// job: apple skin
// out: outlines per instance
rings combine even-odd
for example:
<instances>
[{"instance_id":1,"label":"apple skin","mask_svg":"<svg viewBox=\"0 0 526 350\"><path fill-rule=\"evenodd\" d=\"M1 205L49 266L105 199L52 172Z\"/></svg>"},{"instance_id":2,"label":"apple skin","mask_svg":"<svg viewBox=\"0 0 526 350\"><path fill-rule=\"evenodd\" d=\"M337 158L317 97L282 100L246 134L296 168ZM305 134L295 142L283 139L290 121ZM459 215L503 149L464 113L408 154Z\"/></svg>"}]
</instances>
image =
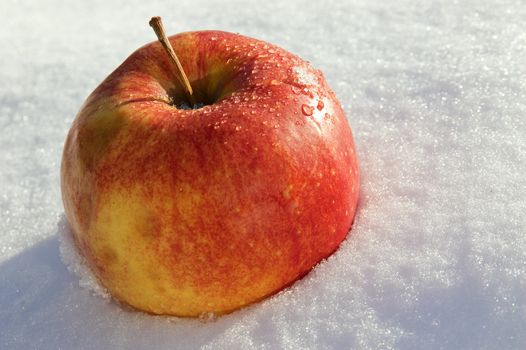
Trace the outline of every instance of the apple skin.
<instances>
[{"instance_id":1,"label":"apple skin","mask_svg":"<svg viewBox=\"0 0 526 350\"><path fill-rule=\"evenodd\" d=\"M118 300L149 313L183 316L198 316L204 313L225 314L276 293L303 276L316 264L336 250L351 228L358 200L359 172L351 130L340 104L320 72L298 57L274 45L237 34L217 31L186 32L169 38L194 88L196 97L211 104L198 109L184 110L172 105L185 97L160 43L150 43L135 52L96 88L79 111L66 139L61 166L61 187L66 216L71 226L75 245L96 277Z\"/></svg>"}]
</instances>

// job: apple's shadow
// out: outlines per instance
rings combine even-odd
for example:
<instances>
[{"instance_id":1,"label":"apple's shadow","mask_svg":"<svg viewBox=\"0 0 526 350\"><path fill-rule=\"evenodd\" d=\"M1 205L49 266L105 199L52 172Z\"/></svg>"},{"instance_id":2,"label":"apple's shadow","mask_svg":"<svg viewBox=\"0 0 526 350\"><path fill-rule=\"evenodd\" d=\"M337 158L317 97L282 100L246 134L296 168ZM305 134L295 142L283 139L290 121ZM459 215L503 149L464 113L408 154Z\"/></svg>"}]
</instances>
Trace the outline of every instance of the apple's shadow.
<instances>
[{"instance_id":1,"label":"apple's shadow","mask_svg":"<svg viewBox=\"0 0 526 350\"><path fill-rule=\"evenodd\" d=\"M174 339L177 339L176 348L191 348L203 346L208 341L224 332L231 322L227 319L217 322L207 323L191 320L153 316L127 309L110 300L103 299L80 287L78 277L69 272L60 257L59 244L59 234L55 234L1 264L0 269L0 349L28 349L32 348L45 349L92 349L115 348L138 349L155 348L174 348ZM59 230L63 228L64 219L58 224ZM187 335L191 329L192 337Z\"/></svg>"}]
</instances>

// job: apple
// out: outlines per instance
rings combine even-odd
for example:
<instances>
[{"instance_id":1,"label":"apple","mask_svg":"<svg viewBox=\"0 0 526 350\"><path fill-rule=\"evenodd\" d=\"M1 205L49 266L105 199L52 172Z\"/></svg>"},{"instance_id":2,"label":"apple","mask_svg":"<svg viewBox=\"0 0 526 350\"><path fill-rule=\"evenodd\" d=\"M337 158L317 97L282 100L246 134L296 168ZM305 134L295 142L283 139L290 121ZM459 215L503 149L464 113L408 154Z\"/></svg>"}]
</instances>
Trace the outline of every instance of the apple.
<instances>
[{"instance_id":1,"label":"apple","mask_svg":"<svg viewBox=\"0 0 526 350\"><path fill-rule=\"evenodd\" d=\"M148 313L195 317L205 313L225 314L276 293L308 273L316 264L334 252L350 230L358 201L359 173L352 134L342 107L321 73L299 57L269 43L244 36L220 31L197 31L178 34L169 38L193 89L192 102L176 79L173 66L159 42L147 44L132 54L93 91L76 116L65 143L61 167L61 187L66 216L71 226L75 245L100 283L118 300Z\"/></svg>"}]
</instances>

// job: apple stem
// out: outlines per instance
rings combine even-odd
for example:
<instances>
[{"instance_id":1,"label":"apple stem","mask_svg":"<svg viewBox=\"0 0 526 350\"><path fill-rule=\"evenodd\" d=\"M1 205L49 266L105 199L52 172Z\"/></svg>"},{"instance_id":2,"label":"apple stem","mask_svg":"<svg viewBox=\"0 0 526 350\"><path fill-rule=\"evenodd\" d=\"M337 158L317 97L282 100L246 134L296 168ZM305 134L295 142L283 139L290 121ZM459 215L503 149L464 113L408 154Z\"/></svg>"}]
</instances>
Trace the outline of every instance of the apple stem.
<instances>
[{"instance_id":1,"label":"apple stem","mask_svg":"<svg viewBox=\"0 0 526 350\"><path fill-rule=\"evenodd\" d=\"M189 81L179 60L165 33L162 21L159 16L155 16L150 19L149 24L153 29L159 41L168 55L172 63L176 68L177 73L177 77L180 83L187 94L189 99L189 101L192 105L196 105L193 96L193 91Z\"/></svg>"}]
</instances>

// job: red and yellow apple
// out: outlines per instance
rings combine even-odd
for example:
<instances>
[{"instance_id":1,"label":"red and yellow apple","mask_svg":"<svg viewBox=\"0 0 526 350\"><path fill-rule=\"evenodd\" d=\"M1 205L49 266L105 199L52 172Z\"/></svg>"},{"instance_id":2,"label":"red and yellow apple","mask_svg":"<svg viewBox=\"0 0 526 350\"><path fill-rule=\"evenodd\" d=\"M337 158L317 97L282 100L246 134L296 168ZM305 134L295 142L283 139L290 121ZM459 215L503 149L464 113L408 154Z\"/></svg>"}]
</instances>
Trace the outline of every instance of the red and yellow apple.
<instances>
[{"instance_id":1,"label":"red and yellow apple","mask_svg":"<svg viewBox=\"0 0 526 350\"><path fill-rule=\"evenodd\" d=\"M193 87L195 100L202 107L194 109L182 108L188 103L166 54L158 42L148 44L135 52L97 87L81 108L67 136L61 165L61 187L66 216L71 226L75 244L96 277L118 300L150 313L192 316L210 312L220 314L229 312L273 294L302 277L316 264L336 250L351 227L358 199L359 174L351 130L340 104L321 73L304 60L274 45L240 35L217 31L201 31L178 34L169 38Z\"/></svg>"}]
</instances>

